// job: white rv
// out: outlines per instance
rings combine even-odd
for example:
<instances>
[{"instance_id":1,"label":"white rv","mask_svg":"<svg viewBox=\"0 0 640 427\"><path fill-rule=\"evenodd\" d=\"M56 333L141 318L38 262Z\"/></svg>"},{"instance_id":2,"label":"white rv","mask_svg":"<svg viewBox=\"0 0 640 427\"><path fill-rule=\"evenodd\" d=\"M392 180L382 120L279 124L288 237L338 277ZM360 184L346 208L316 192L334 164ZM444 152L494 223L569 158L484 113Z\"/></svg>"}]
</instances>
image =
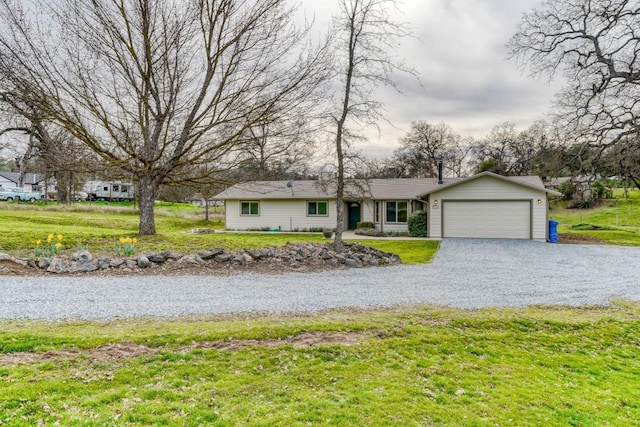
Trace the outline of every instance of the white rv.
<instances>
[{"instance_id":1,"label":"white rv","mask_svg":"<svg viewBox=\"0 0 640 427\"><path fill-rule=\"evenodd\" d=\"M134 186L132 183L115 181L114 182L104 181L89 181L84 185L83 190L87 195L86 198L88 201L99 200L121 201L134 200Z\"/></svg>"}]
</instances>

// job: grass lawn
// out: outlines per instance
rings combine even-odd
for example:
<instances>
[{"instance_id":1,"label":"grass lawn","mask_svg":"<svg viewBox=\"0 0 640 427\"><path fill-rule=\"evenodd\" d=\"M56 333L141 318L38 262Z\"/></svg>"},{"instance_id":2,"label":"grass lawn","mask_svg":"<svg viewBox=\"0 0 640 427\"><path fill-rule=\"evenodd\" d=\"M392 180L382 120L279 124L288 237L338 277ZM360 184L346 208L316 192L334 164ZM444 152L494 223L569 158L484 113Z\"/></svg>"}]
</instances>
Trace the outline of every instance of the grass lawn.
<instances>
[{"instance_id":1,"label":"grass lawn","mask_svg":"<svg viewBox=\"0 0 640 427\"><path fill-rule=\"evenodd\" d=\"M566 202L554 203L549 213L549 217L558 221L559 225L558 229L561 234L568 234L590 236L611 244L631 246L640 246L640 190L629 191L629 198L624 197L621 191L615 191L615 199L599 201L596 207L588 209L566 209Z\"/></svg>"},{"instance_id":2,"label":"grass lawn","mask_svg":"<svg viewBox=\"0 0 640 427\"><path fill-rule=\"evenodd\" d=\"M330 242L322 237L322 233L309 234L299 233L233 233L189 234L193 228L207 228L222 229L224 226L220 215L212 217L210 221L203 220L202 209L188 204L161 204L156 207L156 227L158 234L153 236L137 236L138 224L138 215L131 203L105 204L106 203L76 204L69 207L56 205L10 204L0 202L0 251L26 257L33 256L37 240L44 242L49 234L62 235L64 247L68 251L74 251L80 247L88 249L95 255L115 255L115 245L120 237L137 237L136 247L138 253L168 250L176 252L195 252L201 249L216 247L235 249L285 245L290 242ZM362 240L363 244L399 255L404 263L429 263L438 248L438 241L407 241L382 239L378 240Z\"/></svg>"},{"instance_id":3,"label":"grass lawn","mask_svg":"<svg viewBox=\"0 0 640 427\"><path fill-rule=\"evenodd\" d=\"M517 309L458 310L424 305L391 309L343 310L312 314L282 315L248 314L167 319L143 318L93 322L0 321L0 426L59 425L63 426L146 425L279 426L618 426L640 425L640 303L618 301L606 307L537 307ZM138 218L130 206L109 207L81 206L66 208L0 204L0 251L32 256L35 240L60 232L68 252L80 244L95 252L109 253L120 236L136 236ZM325 241L320 234L250 233L187 234L192 228L223 227L219 220L204 222L196 208L175 206L158 207L157 236L138 236L138 252L166 249L187 252L209 247L237 248L287 244L296 241ZM586 211L555 208L550 216L561 221L560 231L595 235L606 241L608 233L636 234L635 209L640 197ZM366 240L362 243L400 254L405 262L429 262L439 242L395 240ZM607 241L621 243L621 234Z\"/></svg>"},{"instance_id":4,"label":"grass lawn","mask_svg":"<svg viewBox=\"0 0 640 427\"><path fill-rule=\"evenodd\" d=\"M640 329L640 304L618 302L609 307L500 309L469 311L424 306L368 311L336 311L316 315L278 316L240 315L221 317L174 319L138 319L85 323L0 322L0 424L16 426L39 425L91 426L114 425L313 426L496 426L625 426L640 425L640 360L638 356Z\"/></svg>"}]
</instances>

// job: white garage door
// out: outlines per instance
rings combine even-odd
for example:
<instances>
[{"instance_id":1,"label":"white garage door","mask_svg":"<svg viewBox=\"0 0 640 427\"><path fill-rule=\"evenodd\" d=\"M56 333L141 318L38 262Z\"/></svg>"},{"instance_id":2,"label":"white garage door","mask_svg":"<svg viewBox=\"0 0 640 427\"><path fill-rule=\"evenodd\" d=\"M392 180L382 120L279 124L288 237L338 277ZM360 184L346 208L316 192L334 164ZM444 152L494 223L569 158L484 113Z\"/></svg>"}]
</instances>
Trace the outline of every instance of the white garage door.
<instances>
[{"instance_id":1,"label":"white garage door","mask_svg":"<svg viewBox=\"0 0 640 427\"><path fill-rule=\"evenodd\" d=\"M443 237L495 238L531 239L531 201L444 201L443 206Z\"/></svg>"}]
</instances>

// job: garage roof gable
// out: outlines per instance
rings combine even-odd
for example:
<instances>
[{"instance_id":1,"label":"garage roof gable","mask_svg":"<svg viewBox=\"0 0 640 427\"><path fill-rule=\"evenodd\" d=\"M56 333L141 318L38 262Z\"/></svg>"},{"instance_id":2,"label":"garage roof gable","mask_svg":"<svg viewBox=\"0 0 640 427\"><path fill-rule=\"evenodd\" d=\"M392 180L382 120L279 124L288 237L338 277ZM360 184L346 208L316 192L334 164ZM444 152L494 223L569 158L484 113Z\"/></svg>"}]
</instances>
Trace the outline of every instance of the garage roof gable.
<instances>
[{"instance_id":1,"label":"garage roof gable","mask_svg":"<svg viewBox=\"0 0 640 427\"><path fill-rule=\"evenodd\" d=\"M535 176L503 176L487 171L486 171L471 177L459 180L451 181L447 181L428 191L419 195L419 197L423 199L428 196L443 190L462 185L469 182L488 177L519 185L541 191L550 194L560 196L562 193L545 188L539 177Z\"/></svg>"}]
</instances>

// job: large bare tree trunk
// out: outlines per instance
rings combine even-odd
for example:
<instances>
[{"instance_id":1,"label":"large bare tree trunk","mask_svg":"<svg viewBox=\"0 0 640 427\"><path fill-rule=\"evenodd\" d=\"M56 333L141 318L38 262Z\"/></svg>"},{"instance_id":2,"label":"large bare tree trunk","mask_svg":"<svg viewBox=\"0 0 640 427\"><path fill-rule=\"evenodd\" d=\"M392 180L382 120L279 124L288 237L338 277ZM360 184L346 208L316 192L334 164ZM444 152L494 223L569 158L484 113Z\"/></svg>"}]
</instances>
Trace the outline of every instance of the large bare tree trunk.
<instances>
[{"instance_id":1,"label":"large bare tree trunk","mask_svg":"<svg viewBox=\"0 0 640 427\"><path fill-rule=\"evenodd\" d=\"M139 177L139 207L140 211L139 216L139 233L142 235L152 235L156 233L154 211L154 203L160 187L156 180L155 181L151 175Z\"/></svg>"}]
</instances>

